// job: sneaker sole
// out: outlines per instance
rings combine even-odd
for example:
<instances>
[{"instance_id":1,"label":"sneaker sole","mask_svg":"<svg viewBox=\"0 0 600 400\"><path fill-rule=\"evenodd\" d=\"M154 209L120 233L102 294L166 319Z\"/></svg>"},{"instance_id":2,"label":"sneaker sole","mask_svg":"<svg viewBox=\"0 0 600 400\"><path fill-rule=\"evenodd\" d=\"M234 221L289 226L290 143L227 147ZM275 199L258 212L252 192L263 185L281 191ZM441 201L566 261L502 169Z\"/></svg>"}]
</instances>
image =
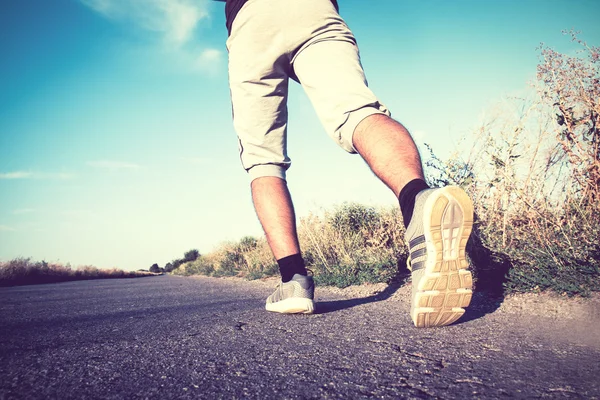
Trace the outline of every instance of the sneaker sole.
<instances>
[{"instance_id":1,"label":"sneaker sole","mask_svg":"<svg viewBox=\"0 0 600 400\"><path fill-rule=\"evenodd\" d=\"M457 321L465 312L464 308L469 305L472 297L472 274L467 269L469 265L466 256L466 245L472 230L473 220L473 206L471 200L461 188L451 186L443 188L433 194L427 199L423 214L430 217L424 220L424 233L427 245L427 261L424 268L425 272L418 285L417 292L413 300L414 307L412 317L415 326L424 327L445 326Z\"/></svg>"},{"instance_id":2,"label":"sneaker sole","mask_svg":"<svg viewBox=\"0 0 600 400\"><path fill-rule=\"evenodd\" d=\"M291 298L285 299L275 303L266 303L266 310L269 311L281 313L292 314L302 313L303 314L310 314L314 313L315 308L315 304L313 300L306 298Z\"/></svg>"}]
</instances>

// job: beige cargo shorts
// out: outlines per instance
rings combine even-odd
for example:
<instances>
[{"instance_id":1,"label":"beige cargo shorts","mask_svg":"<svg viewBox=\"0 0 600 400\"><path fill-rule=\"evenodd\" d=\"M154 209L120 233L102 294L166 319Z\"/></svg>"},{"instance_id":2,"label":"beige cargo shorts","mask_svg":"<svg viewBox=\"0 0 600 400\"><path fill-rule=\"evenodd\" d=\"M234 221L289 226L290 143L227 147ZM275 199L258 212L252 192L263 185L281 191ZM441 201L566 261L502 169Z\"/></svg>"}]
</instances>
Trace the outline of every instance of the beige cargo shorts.
<instances>
[{"instance_id":1,"label":"beige cargo shorts","mask_svg":"<svg viewBox=\"0 0 600 400\"><path fill-rule=\"evenodd\" d=\"M327 133L346 151L355 153L352 138L356 126L366 117L376 113L390 115L389 111L378 100L368 87L354 36L329 0L249 0L242 8L234 21L227 45L229 56L229 75L234 127L238 136L241 161L252 180L264 176L275 176L283 179L292 162L287 154L287 132L288 112L287 108L288 84L290 78L300 83L311 101Z\"/></svg>"}]
</instances>

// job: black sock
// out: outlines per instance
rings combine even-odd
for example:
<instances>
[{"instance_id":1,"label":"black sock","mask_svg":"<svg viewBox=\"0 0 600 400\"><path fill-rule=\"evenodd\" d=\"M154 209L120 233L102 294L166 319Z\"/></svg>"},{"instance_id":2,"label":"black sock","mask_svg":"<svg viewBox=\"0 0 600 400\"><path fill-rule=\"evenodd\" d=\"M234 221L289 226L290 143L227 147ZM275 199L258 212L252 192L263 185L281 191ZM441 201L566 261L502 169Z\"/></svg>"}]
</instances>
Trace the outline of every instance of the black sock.
<instances>
[{"instance_id":1,"label":"black sock","mask_svg":"<svg viewBox=\"0 0 600 400\"><path fill-rule=\"evenodd\" d=\"M294 274L307 275L307 271L305 267L304 260L300 254L294 254L281 259L277 260L279 266L281 277L283 282L287 282L291 280Z\"/></svg>"},{"instance_id":2,"label":"black sock","mask_svg":"<svg viewBox=\"0 0 600 400\"><path fill-rule=\"evenodd\" d=\"M426 189L430 188L424 180L420 179L414 179L407 184L401 191L399 197L400 206L403 217L405 228L407 228L409 224L412 217L413 212L415 203L415 199L418 193Z\"/></svg>"}]
</instances>

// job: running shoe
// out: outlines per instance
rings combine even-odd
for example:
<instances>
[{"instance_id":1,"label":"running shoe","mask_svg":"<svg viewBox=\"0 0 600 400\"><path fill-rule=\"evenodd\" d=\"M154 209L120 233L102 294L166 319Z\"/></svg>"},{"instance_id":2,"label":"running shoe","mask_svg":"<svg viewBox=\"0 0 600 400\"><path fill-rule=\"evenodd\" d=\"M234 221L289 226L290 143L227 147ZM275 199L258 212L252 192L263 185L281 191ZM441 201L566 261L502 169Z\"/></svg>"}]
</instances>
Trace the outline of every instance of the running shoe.
<instances>
[{"instance_id":1,"label":"running shoe","mask_svg":"<svg viewBox=\"0 0 600 400\"><path fill-rule=\"evenodd\" d=\"M416 196L413 216L406 231L405 239L409 249L409 257L407 265L412 274L412 292L411 317L416 327L445 326L457 321L464 313L472 298L472 274L467 270L469 266L466 256L465 248L472 229L473 221L473 205L467 194L461 188L454 186L424 190Z\"/></svg>"},{"instance_id":2,"label":"running shoe","mask_svg":"<svg viewBox=\"0 0 600 400\"><path fill-rule=\"evenodd\" d=\"M298 313L311 314L315 311L314 294L314 281L312 276L306 276L299 274L295 274L289 282L281 282L274 293L266 300L266 310L281 313Z\"/></svg>"}]
</instances>

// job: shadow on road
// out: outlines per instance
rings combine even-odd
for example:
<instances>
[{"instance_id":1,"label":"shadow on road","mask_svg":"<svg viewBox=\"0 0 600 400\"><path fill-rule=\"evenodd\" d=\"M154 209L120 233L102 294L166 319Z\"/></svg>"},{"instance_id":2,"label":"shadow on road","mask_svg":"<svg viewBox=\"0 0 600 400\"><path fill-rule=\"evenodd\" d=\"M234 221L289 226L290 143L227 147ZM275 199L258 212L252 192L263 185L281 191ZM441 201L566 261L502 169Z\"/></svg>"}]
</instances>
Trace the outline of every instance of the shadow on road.
<instances>
[{"instance_id":1,"label":"shadow on road","mask_svg":"<svg viewBox=\"0 0 600 400\"><path fill-rule=\"evenodd\" d=\"M405 282L395 282L388 285L382 292L369 296L360 298L352 299L328 301L321 301L317 303L316 314L324 314L354 307L359 305L382 301L383 301L391 297Z\"/></svg>"},{"instance_id":2,"label":"shadow on road","mask_svg":"<svg viewBox=\"0 0 600 400\"><path fill-rule=\"evenodd\" d=\"M393 283L387 286L382 292L369 296L360 298L328 301L321 301L317 303L316 314L324 314L350 308L361 305L376 302L387 300L401 287L407 283L401 282L399 283ZM488 314L495 312L500 306L505 298L501 295L487 291L483 291L474 293L471 303L467 308L462 318L454 324L459 324L478 319Z\"/></svg>"},{"instance_id":3,"label":"shadow on road","mask_svg":"<svg viewBox=\"0 0 600 400\"><path fill-rule=\"evenodd\" d=\"M471 304L466 308L465 313L454 325L460 324L478 319L488 314L495 312L501 305L505 297L485 291L483 292L475 292L471 301Z\"/></svg>"},{"instance_id":4,"label":"shadow on road","mask_svg":"<svg viewBox=\"0 0 600 400\"><path fill-rule=\"evenodd\" d=\"M466 250L470 260L471 268L475 282L474 294L470 305L461 319L455 323L459 324L480 318L497 310L503 302L505 297L504 285L507 281L507 277L509 272L512 267L511 263L507 256L488 248L482 239L482 226L478 223L479 219L475 213L475 222L473 231L467 244Z\"/></svg>"},{"instance_id":5,"label":"shadow on road","mask_svg":"<svg viewBox=\"0 0 600 400\"><path fill-rule=\"evenodd\" d=\"M480 290L475 289L470 305L466 309L465 314L454 324L459 324L478 319L486 315L494 312L500 307L504 300L504 295L501 289L502 281L498 281L491 287L482 282L482 285L477 285ZM365 304L387 300L401 287L407 283L406 281L390 283L382 292L369 296L360 298L328 301L321 301L317 303L316 314L324 314L342 310ZM486 281L489 277L484 276L482 280L487 283Z\"/></svg>"}]
</instances>

